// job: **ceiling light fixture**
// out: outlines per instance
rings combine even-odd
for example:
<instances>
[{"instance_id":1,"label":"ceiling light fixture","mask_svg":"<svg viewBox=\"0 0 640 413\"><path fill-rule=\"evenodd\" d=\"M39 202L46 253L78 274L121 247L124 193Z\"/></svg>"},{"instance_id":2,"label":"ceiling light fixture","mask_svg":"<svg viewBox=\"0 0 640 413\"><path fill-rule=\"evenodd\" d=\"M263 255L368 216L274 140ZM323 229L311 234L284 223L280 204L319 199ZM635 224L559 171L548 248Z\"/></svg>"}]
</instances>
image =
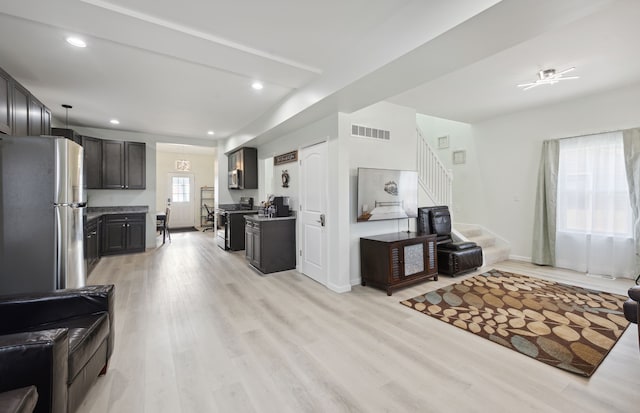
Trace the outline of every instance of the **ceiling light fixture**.
<instances>
[{"instance_id":1,"label":"ceiling light fixture","mask_svg":"<svg viewBox=\"0 0 640 413\"><path fill-rule=\"evenodd\" d=\"M256 81L251 84L253 85L251 85L254 90L262 90L264 86L263 85L261 82Z\"/></svg>"},{"instance_id":2,"label":"ceiling light fixture","mask_svg":"<svg viewBox=\"0 0 640 413\"><path fill-rule=\"evenodd\" d=\"M214 135L215 134L214 131L211 130L206 133L209 135Z\"/></svg>"},{"instance_id":3,"label":"ceiling light fixture","mask_svg":"<svg viewBox=\"0 0 640 413\"><path fill-rule=\"evenodd\" d=\"M84 48L87 46L86 42L81 39L77 37L67 37L66 40L68 43L76 47L80 48Z\"/></svg>"},{"instance_id":4,"label":"ceiling light fixture","mask_svg":"<svg viewBox=\"0 0 640 413\"><path fill-rule=\"evenodd\" d=\"M565 74L575 70L575 66L567 69L557 72L553 69L548 69L539 71L538 74L539 79L534 82L526 83L517 85L517 87L522 87L524 92L525 91L541 85L549 85L557 83L563 80L568 80L579 79L579 76L564 76Z\"/></svg>"},{"instance_id":5,"label":"ceiling light fixture","mask_svg":"<svg viewBox=\"0 0 640 413\"><path fill-rule=\"evenodd\" d=\"M120 124L119 120L115 119L111 119L110 122L112 124L116 125Z\"/></svg>"}]
</instances>

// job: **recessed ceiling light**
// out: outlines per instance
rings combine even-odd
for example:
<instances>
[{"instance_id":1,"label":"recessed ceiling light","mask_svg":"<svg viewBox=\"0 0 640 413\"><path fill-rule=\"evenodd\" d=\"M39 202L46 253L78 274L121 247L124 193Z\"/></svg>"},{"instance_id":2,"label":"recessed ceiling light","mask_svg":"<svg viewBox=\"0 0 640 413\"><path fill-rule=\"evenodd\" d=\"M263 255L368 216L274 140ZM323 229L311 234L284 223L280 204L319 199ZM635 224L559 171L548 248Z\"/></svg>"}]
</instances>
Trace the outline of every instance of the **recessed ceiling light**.
<instances>
[{"instance_id":1,"label":"recessed ceiling light","mask_svg":"<svg viewBox=\"0 0 640 413\"><path fill-rule=\"evenodd\" d=\"M84 48L87 46L86 42L81 39L77 37L67 37L66 41L70 44L76 47L83 48Z\"/></svg>"},{"instance_id":2,"label":"recessed ceiling light","mask_svg":"<svg viewBox=\"0 0 640 413\"><path fill-rule=\"evenodd\" d=\"M111 119L110 122L112 124L116 125L120 124L119 120L115 119Z\"/></svg>"},{"instance_id":3,"label":"recessed ceiling light","mask_svg":"<svg viewBox=\"0 0 640 413\"><path fill-rule=\"evenodd\" d=\"M215 134L214 131L211 130L206 133L209 135L214 135Z\"/></svg>"},{"instance_id":4,"label":"recessed ceiling light","mask_svg":"<svg viewBox=\"0 0 640 413\"><path fill-rule=\"evenodd\" d=\"M252 88L256 90L262 90L264 86L263 85L261 82L256 81L251 84Z\"/></svg>"}]
</instances>

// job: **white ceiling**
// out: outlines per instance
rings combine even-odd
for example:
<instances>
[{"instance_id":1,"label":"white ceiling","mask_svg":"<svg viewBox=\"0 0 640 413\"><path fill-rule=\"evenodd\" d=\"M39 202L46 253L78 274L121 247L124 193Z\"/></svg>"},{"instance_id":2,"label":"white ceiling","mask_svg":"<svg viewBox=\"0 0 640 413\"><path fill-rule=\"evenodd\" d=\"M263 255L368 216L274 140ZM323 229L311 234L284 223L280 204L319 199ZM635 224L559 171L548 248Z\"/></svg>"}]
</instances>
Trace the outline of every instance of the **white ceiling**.
<instances>
[{"instance_id":1,"label":"white ceiling","mask_svg":"<svg viewBox=\"0 0 640 413\"><path fill-rule=\"evenodd\" d=\"M69 112L69 125L142 132L187 138L215 139L232 137L229 142L241 143L254 138L267 139L291 128L337 111L351 112L384 99L415 108L421 113L472 123L508 112L565 100L640 81L640 61L633 47L640 34L640 1L634 0L331 0L251 0L237 1L205 0L57 0L0 0L0 65L52 109L59 125L66 116L61 104L74 105ZM581 79L521 92L514 85L534 80L537 70L549 68L563 69L574 65ZM74 49L63 40L71 34L85 38L88 48ZM258 93L249 87L254 80L263 81L266 87ZM121 120L117 128L107 123L112 117ZM217 132L212 138L206 134L209 129Z\"/></svg>"}]
</instances>

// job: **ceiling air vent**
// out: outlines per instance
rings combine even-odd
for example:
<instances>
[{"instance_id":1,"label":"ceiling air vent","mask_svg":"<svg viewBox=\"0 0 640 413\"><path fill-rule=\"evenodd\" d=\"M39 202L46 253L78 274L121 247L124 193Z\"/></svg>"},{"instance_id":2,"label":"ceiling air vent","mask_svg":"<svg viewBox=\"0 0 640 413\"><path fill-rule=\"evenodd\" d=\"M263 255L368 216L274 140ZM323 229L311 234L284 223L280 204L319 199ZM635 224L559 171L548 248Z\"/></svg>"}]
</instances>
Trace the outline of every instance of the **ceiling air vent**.
<instances>
[{"instance_id":1,"label":"ceiling air vent","mask_svg":"<svg viewBox=\"0 0 640 413\"><path fill-rule=\"evenodd\" d=\"M376 139L390 141L390 131L378 129L360 125L352 124L351 127L351 135L360 137Z\"/></svg>"}]
</instances>

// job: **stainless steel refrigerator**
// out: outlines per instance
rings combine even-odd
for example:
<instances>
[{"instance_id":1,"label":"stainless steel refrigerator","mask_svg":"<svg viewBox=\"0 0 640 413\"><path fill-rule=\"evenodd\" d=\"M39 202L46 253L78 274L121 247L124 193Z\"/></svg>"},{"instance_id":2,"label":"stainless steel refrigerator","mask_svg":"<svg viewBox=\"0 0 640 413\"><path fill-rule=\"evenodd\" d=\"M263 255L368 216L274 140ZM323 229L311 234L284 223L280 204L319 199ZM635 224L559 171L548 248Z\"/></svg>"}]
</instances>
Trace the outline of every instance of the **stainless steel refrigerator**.
<instances>
[{"instance_id":1,"label":"stainless steel refrigerator","mask_svg":"<svg viewBox=\"0 0 640 413\"><path fill-rule=\"evenodd\" d=\"M86 276L84 254L83 219L86 206L86 195L83 183L83 147L65 138L48 136L38 137L17 137L0 135L0 206L0 293L34 292L85 286Z\"/></svg>"}]
</instances>

